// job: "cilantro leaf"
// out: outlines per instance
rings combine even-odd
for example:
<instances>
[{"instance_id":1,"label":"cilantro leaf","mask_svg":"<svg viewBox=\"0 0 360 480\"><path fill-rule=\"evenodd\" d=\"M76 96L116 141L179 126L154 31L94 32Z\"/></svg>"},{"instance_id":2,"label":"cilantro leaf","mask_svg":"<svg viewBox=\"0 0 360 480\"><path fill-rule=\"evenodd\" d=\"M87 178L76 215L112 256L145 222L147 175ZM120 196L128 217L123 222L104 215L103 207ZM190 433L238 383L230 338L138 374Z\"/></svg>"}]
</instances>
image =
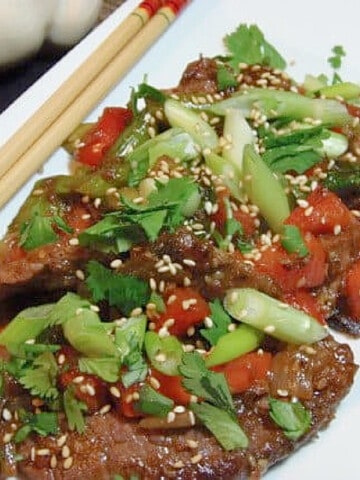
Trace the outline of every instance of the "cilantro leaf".
<instances>
[{"instance_id":1,"label":"cilantro leaf","mask_svg":"<svg viewBox=\"0 0 360 480\"><path fill-rule=\"evenodd\" d=\"M184 377L182 383L185 388L191 393L202 398L217 407L226 410L229 415L236 418L235 409L228 385L223 374L214 372L207 369L204 361L198 352L192 352L190 353L184 353L182 357L182 364L178 367L181 374Z\"/></svg>"},{"instance_id":2,"label":"cilantro leaf","mask_svg":"<svg viewBox=\"0 0 360 480\"><path fill-rule=\"evenodd\" d=\"M342 63L342 59L346 56L346 53L344 49L341 45L337 45L332 48L332 51L333 55L329 57L328 58L328 62L329 64L333 69L334 70L332 82L333 84L342 82L341 78L337 72L341 67Z\"/></svg>"},{"instance_id":3,"label":"cilantro leaf","mask_svg":"<svg viewBox=\"0 0 360 480\"><path fill-rule=\"evenodd\" d=\"M45 352L34 359L32 364L23 369L19 379L20 383L27 389L29 390L32 395L37 395L42 398L51 399L56 399L59 393L56 387L56 379L58 368L54 355L50 352Z\"/></svg>"},{"instance_id":4,"label":"cilantro leaf","mask_svg":"<svg viewBox=\"0 0 360 480\"><path fill-rule=\"evenodd\" d=\"M54 223L60 230L62 230L67 233L71 233L73 231L59 215L48 216L40 214L38 211L34 211L31 219L20 226L20 236L19 245L28 251L32 250L41 246L55 242L57 240L58 236L53 228Z\"/></svg>"},{"instance_id":5,"label":"cilantro leaf","mask_svg":"<svg viewBox=\"0 0 360 480\"><path fill-rule=\"evenodd\" d=\"M144 341L147 322L145 315L138 316L140 317L131 318L121 327L116 328L115 333L115 342L119 349L121 354L121 358L123 365L127 367L127 371L122 374L122 383L127 388L133 384L144 380L148 371L148 366L144 358L142 351Z\"/></svg>"},{"instance_id":6,"label":"cilantro leaf","mask_svg":"<svg viewBox=\"0 0 360 480\"><path fill-rule=\"evenodd\" d=\"M311 425L311 412L304 407L299 401L293 402L285 402L269 397L270 416L279 427L283 429L285 436L291 440L295 441L308 431Z\"/></svg>"},{"instance_id":7,"label":"cilantro leaf","mask_svg":"<svg viewBox=\"0 0 360 480\"><path fill-rule=\"evenodd\" d=\"M201 335L212 345L216 345L220 337L227 333L228 333L228 327L231 322L231 318L224 309L219 299L217 299L214 301L209 303L209 305L211 312L210 318L212 319L213 325L211 328L206 328L200 330Z\"/></svg>"},{"instance_id":8,"label":"cilantro leaf","mask_svg":"<svg viewBox=\"0 0 360 480\"><path fill-rule=\"evenodd\" d=\"M219 90L227 90L227 89L236 87L238 83L236 77L233 72L228 69L225 65L221 64L220 63L217 67L217 83Z\"/></svg>"},{"instance_id":9,"label":"cilantro leaf","mask_svg":"<svg viewBox=\"0 0 360 480\"><path fill-rule=\"evenodd\" d=\"M191 403L190 408L198 418L213 434L224 449L230 451L239 448L246 448L248 445L248 438L237 421L227 412L206 402L203 402L199 404L195 403Z\"/></svg>"},{"instance_id":10,"label":"cilantro leaf","mask_svg":"<svg viewBox=\"0 0 360 480\"><path fill-rule=\"evenodd\" d=\"M309 252L309 251L304 241L300 231L298 227L294 225L284 225L281 243L286 250L291 253L297 253L301 257L305 257Z\"/></svg>"},{"instance_id":11,"label":"cilantro leaf","mask_svg":"<svg viewBox=\"0 0 360 480\"><path fill-rule=\"evenodd\" d=\"M277 50L266 41L263 34L256 25L247 26L246 24L242 24L233 32L226 36L224 41L227 48L231 55L231 59L228 63L234 68L235 72L239 70L239 63L266 65L275 68L284 69L286 66L286 62Z\"/></svg>"},{"instance_id":12,"label":"cilantro leaf","mask_svg":"<svg viewBox=\"0 0 360 480\"><path fill-rule=\"evenodd\" d=\"M79 369L81 372L88 373L96 375L104 380L104 381L112 383L118 381L120 372L120 359L116 357L109 357L93 358L81 357L78 362Z\"/></svg>"},{"instance_id":13,"label":"cilantro leaf","mask_svg":"<svg viewBox=\"0 0 360 480\"><path fill-rule=\"evenodd\" d=\"M53 218L45 216L41 216L39 213L35 213L32 218L21 226L21 234L19 244L21 246L28 251L53 242L57 240L57 236L52 227Z\"/></svg>"},{"instance_id":14,"label":"cilantro leaf","mask_svg":"<svg viewBox=\"0 0 360 480\"><path fill-rule=\"evenodd\" d=\"M111 306L115 306L121 310L125 315L129 315L134 308L141 307L147 304L150 296L150 291L148 283L133 276L117 274L108 269L98 262L94 260L87 263L87 271L88 275L86 282L89 289L95 302L107 300Z\"/></svg>"},{"instance_id":15,"label":"cilantro leaf","mask_svg":"<svg viewBox=\"0 0 360 480\"><path fill-rule=\"evenodd\" d=\"M24 423L16 432L14 438L15 443L19 443L24 440L32 431L42 436L46 436L52 434L57 434L59 429L57 414L53 412L43 412L36 414L31 414L27 412L25 416L21 419Z\"/></svg>"},{"instance_id":16,"label":"cilantro leaf","mask_svg":"<svg viewBox=\"0 0 360 480\"><path fill-rule=\"evenodd\" d=\"M76 399L74 395L73 388L69 387L65 391L63 395L63 402L65 414L67 418L68 423L70 430L75 430L79 433L83 433L85 429L85 421L83 413L87 411L87 407L86 404Z\"/></svg>"}]
</instances>

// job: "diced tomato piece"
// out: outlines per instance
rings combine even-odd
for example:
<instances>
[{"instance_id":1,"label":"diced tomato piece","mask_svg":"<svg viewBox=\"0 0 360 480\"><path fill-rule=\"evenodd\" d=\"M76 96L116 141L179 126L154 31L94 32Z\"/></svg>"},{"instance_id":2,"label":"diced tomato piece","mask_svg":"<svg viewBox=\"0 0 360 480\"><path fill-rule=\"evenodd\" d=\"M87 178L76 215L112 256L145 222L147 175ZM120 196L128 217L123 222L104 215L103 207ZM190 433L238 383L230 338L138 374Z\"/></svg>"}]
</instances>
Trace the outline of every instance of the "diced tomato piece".
<instances>
[{"instance_id":1,"label":"diced tomato piece","mask_svg":"<svg viewBox=\"0 0 360 480\"><path fill-rule=\"evenodd\" d=\"M185 287L176 287L167 291L165 295L166 311L153 318L157 332L168 320L173 319L174 321L173 325L167 327L168 331L173 335L180 336L186 334L189 328L203 321L210 313L210 309L207 303L197 291L191 288Z\"/></svg>"},{"instance_id":2,"label":"diced tomato piece","mask_svg":"<svg viewBox=\"0 0 360 480\"><path fill-rule=\"evenodd\" d=\"M286 292L301 288L312 288L321 285L325 280L327 269L326 254L319 239L308 233L304 237L305 243L309 251L308 255L302 258L295 254L290 254L282 247L280 243L276 243L261 253L261 258L256 262L255 267L256 270L269 276L275 280L281 287Z\"/></svg>"},{"instance_id":3,"label":"diced tomato piece","mask_svg":"<svg viewBox=\"0 0 360 480\"><path fill-rule=\"evenodd\" d=\"M345 280L345 291L349 312L352 318L360 321L360 259L355 263L354 263L347 273Z\"/></svg>"},{"instance_id":4,"label":"diced tomato piece","mask_svg":"<svg viewBox=\"0 0 360 480\"><path fill-rule=\"evenodd\" d=\"M285 292L282 300L295 308L299 309L303 311L309 315L317 319L321 324L326 325L325 315L322 311L320 306L315 297L308 291L304 289L298 289L291 292Z\"/></svg>"},{"instance_id":5,"label":"diced tomato piece","mask_svg":"<svg viewBox=\"0 0 360 480\"><path fill-rule=\"evenodd\" d=\"M132 118L132 112L128 109L120 107L110 107L104 109L103 113L95 125L85 136L83 140L84 145L78 148L75 153L75 158L80 162L89 166L96 167L100 165L106 153L114 143L120 134L130 122Z\"/></svg>"},{"instance_id":6,"label":"diced tomato piece","mask_svg":"<svg viewBox=\"0 0 360 480\"><path fill-rule=\"evenodd\" d=\"M318 188L307 197L309 208L296 207L284 223L295 225L305 232L310 232L316 235L321 234L334 233L336 228L346 229L350 224L352 220L352 215L350 211L337 195L330 191L324 188Z\"/></svg>"},{"instance_id":7,"label":"diced tomato piece","mask_svg":"<svg viewBox=\"0 0 360 480\"><path fill-rule=\"evenodd\" d=\"M270 370L272 358L272 354L268 352L264 352L260 353L256 352L251 352L231 361L223 365L217 366L211 369L217 372L223 373L226 379L232 394L242 393L252 387L258 382L265 380L267 375Z\"/></svg>"},{"instance_id":8,"label":"diced tomato piece","mask_svg":"<svg viewBox=\"0 0 360 480\"><path fill-rule=\"evenodd\" d=\"M108 390L106 384L98 377L94 375L81 372L77 369L73 369L60 373L58 380L59 386L62 390L66 389L69 385L73 385L75 397L86 404L88 408L88 413L94 413L100 410L102 406L106 405L108 402Z\"/></svg>"},{"instance_id":9,"label":"diced tomato piece","mask_svg":"<svg viewBox=\"0 0 360 480\"><path fill-rule=\"evenodd\" d=\"M169 376L162 373L152 368L151 372L151 376L155 378L159 381L160 386L158 390L159 392L173 400L176 404L185 405L189 404L191 399L191 395L187 391L182 385L182 376Z\"/></svg>"}]
</instances>

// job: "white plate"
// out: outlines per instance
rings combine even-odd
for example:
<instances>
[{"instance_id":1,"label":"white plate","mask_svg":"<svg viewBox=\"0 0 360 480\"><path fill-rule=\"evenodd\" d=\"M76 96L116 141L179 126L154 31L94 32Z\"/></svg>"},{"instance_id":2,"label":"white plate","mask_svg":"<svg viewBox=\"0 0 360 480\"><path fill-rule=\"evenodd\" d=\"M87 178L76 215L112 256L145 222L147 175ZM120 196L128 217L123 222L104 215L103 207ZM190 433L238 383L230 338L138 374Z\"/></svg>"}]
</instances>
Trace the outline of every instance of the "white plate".
<instances>
[{"instance_id":1,"label":"white plate","mask_svg":"<svg viewBox=\"0 0 360 480\"><path fill-rule=\"evenodd\" d=\"M280 50L289 62L295 62L288 70L295 79L302 80L305 73L330 73L327 60L334 45L343 45L347 53L341 72L342 78L360 82L360 63L358 57L358 50L360 42L360 30L358 24L359 0L351 0L335 5L327 0L303 0L299 2L291 2L284 0L194 0L181 16L143 58L140 62L89 116L95 120L105 105L124 105L130 93L130 87L139 84L147 73L149 83L159 87L167 87L176 84L185 64L202 54L211 55L222 52L222 38L240 23L256 23L264 32L268 40ZM360 416L360 379L358 375L350 394L342 403L330 428L320 434L318 438L266 474L267 480L335 480L344 479L351 480L359 478L357 457L359 448ZM138 4L138 0L128 0L124 6L92 33L0 116L0 144L34 111L72 70L115 26L117 21L122 18ZM2 234L38 175L34 176L25 187L0 211L0 234ZM46 176L66 171L68 160L66 154L59 149L47 163L42 174ZM350 341L359 364L360 361L360 341ZM338 335L339 340L348 340Z\"/></svg>"}]
</instances>

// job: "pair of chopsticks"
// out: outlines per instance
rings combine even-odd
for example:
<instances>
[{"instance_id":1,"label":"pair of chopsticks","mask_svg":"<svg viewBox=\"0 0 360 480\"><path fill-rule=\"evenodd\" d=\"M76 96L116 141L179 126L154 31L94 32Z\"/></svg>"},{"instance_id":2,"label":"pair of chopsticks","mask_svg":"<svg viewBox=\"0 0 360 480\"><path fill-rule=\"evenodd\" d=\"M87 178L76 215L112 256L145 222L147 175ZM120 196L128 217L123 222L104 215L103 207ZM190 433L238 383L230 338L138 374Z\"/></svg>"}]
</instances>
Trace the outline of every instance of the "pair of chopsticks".
<instances>
[{"instance_id":1,"label":"pair of chopsticks","mask_svg":"<svg viewBox=\"0 0 360 480\"><path fill-rule=\"evenodd\" d=\"M145 0L140 3L126 18L75 71L54 93L17 131L0 149L0 207L4 205L29 177L37 171L54 151L58 148L74 129L94 107L130 69L172 23L182 8L187 4L190 0Z\"/></svg>"}]
</instances>

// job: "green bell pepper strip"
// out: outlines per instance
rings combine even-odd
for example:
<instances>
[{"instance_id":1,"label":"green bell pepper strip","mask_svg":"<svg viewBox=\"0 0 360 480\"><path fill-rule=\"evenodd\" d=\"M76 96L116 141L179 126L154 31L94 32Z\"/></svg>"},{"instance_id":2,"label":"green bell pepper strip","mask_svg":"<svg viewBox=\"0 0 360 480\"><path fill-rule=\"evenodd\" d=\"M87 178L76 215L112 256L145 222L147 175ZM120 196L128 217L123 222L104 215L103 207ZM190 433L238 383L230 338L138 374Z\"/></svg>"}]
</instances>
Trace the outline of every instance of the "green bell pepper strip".
<instances>
[{"instance_id":1,"label":"green bell pepper strip","mask_svg":"<svg viewBox=\"0 0 360 480\"><path fill-rule=\"evenodd\" d=\"M205 363L208 368L226 363L244 354L252 351L259 347L265 335L261 331L246 324L242 324L235 330L220 337L217 344L211 351L209 355L205 360Z\"/></svg>"}]
</instances>

